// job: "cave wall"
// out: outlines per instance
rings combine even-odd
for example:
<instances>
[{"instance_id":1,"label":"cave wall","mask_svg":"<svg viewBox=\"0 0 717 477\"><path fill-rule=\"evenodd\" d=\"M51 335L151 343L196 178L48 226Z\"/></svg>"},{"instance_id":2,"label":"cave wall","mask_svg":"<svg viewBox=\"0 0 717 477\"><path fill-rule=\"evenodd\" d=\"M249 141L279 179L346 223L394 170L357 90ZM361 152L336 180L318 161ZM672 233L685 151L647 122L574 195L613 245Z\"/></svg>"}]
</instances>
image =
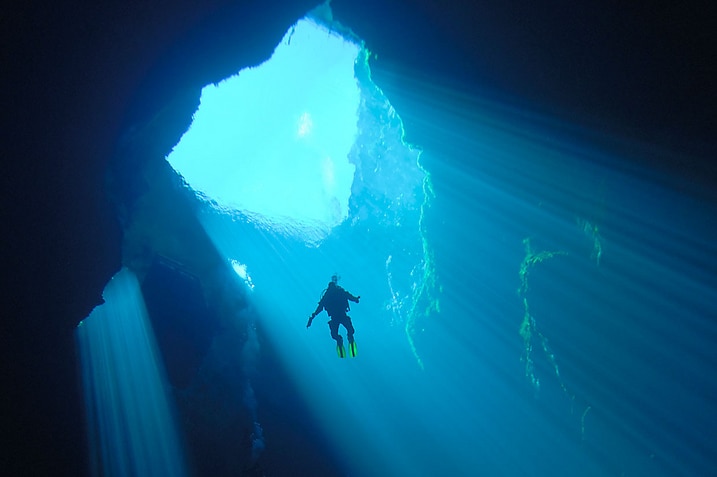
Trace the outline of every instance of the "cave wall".
<instances>
[{"instance_id":1,"label":"cave wall","mask_svg":"<svg viewBox=\"0 0 717 477\"><path fill-rule=\"evenodd\" d=\"M82 475L87 469L73 326L100 302L103 286L120 265L121 231L105 190L106 169L120 139L133 125L145 123L176 95L198 95L201 86L268 57L288 26L315 3L301 0L261 2L220 0L164 2L43 2L39 1L12 2L0 20L2 85L2 225L3 304L1 365L3 385L0 428L3 436L0 464L7 475ZM697 1L674 8L651 6L650 14L615 2L552 2L539 8L534 2L468 2L335 0L335 18L349 25L377 53L375 79L385 83L387 95L401 88L384 72L396 67L429 81L441 80L470 92L481 91L539 108L566 119L655 142L696 155L659 164L707 188L716 179L714 164L703 159L713 157L717 105L714 88L717 29ZM177 130L168 130L163 141L170 143ZM416 136L429 126L414 123Z\"/></svg>"},{"instance_id":2,"label":"cave wall","mask_svg":"<svg viewBox=\"0 0 717 477\"><path fill-rule=\"evenodd\" d=\"M4 271L1 366L3 385L0 427L3 436L0 459L3 475L84 475L87 471L81 395L73 327L100 303L103 287L120 266L121 230L105 191L106 170L124 130L136 121L146 121L171 97L193 88L198 94L204 83L219 80L243 64L253 64L268 56L289 25L314 5L308 1L239 2L222 0L187 2L12 2L2 20L2 90L3 224L2 264Z\"/></svg>"}]
</instances>

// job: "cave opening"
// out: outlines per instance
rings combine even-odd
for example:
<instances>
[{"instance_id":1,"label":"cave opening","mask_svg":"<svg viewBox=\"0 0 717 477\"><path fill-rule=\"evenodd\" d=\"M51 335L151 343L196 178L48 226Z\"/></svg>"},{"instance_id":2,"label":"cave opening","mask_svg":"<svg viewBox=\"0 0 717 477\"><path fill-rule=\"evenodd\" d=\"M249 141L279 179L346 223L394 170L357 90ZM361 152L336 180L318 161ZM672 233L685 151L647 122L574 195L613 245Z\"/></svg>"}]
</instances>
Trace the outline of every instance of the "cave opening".
<instances>
[{"instance_id":1,"label":"cave opening","mask_svg":"<svg viewBox=\"0 0 717 477\"><path fill-rule=\"evenodd\" d=\"M354 73L354 66L361 51L361 46L308 17L299 21L286 34L268 61L254 68L247 68L217 84L207 85L202 92L200 105L189 128L166 159L184 178L190 187L224 208L238 210L270 227L285 224L284 230L300 235L314 229L326 232L349 217L348 205L355 168L348 156L356 140L360 92Z\"/></svg>"}]
</instances>

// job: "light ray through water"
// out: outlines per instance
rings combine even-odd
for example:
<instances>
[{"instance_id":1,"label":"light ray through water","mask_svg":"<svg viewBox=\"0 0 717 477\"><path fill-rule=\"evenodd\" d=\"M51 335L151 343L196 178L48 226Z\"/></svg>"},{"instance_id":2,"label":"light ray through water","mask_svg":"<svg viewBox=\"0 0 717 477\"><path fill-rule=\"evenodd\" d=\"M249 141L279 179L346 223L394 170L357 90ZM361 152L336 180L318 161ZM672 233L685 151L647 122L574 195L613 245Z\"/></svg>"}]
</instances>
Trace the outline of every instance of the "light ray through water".
<instances>
[{"instance_id":1,"label":"light ray through water","mask_svg":"<svg viewBox=\"0 0 717 477\"><path fill-rule=\"evenodd\" d=\"M88 424L92 475L101 476L139 476L162 475L187 476L184 456L177 431L162 362L157 349L137 279L128 269L122 269L109 282L103 294L105 303L94 310L77 328Z\"/></svg>"},{"instance_id":2,"label":"light ray through water","mask_svg":"<svg viewBox=\"0 0 717 477\"><path fill-rule=\"evenodd\" d=\"M427 166L432 172L437 196L435 208L447 214L441 224L445 235L454 237L449 247L436 241L437 267L441 270L458 261L472 273L443 274L446 293L443 312L457 317L476 307L474 300L479 299L476 334L485 334L497 357L499 343L514 349L514 355L530 355L529 340L522 350L514 348L526 316L534 319L551 347L531 352L537 363L530 372L513 368L531 383L540 378L541 388L537 396L553 414L567 402L570 420L555 414L549 425L570 429L579 420L580 453L585 464L581 470L630 475L695 475L714 467L710 434L700 420L716 414L707 410L716 387L702 374L717 363L717 356L710 342L717 336L714 322L707 318L715 313L715 291L707 286L715 268L715 239L714 206L700 200L698 192L678 189L666 174L638 163L644 154L664 153L645 145L600 135L493 102L443 89L410 74L388 75L383 81L402 87L388 92L426 146ZM533 252L554 251L562 255L543 262L531 272L530 291L510 294L508 286L521 287L519 265L534 255L524 250L524 239L530 238ZM559 446L548 448L535 442L532 449L553 456ZM507 366L509 361L495 361L495 367Z\"/></svg>"}]
</instances>

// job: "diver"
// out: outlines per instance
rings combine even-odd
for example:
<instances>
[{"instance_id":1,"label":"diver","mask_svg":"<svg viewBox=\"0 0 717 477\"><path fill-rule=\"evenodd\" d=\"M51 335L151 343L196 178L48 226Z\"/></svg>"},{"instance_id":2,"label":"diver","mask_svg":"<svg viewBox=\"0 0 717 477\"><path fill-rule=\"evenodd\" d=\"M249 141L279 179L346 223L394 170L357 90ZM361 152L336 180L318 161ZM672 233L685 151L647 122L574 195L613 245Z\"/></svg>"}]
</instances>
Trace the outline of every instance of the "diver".
<instances>
[{"instance_id":1,"label":"diver","mask_svg":"<svg viewBox=\"0 0 717 477\"><path fill-rule=\"evenodd\" d=\"M350 317L346 314L350 309L348 301L359 303L360 296L355 296L350 293L338 285L339 276L333 275L326 289L323 293L316 309L308 319L307 328L311 326L313 319L325 309L331 319L328 323L332 337L337 343L337 352L340 358L345 358L345 352L342 336L338 333L339 329L339 325L343 325L347 332L347 337L349 344L349 352L352 357L356 357L356 345L354 339L354 329Z\"/></svg>"}]
</instances>

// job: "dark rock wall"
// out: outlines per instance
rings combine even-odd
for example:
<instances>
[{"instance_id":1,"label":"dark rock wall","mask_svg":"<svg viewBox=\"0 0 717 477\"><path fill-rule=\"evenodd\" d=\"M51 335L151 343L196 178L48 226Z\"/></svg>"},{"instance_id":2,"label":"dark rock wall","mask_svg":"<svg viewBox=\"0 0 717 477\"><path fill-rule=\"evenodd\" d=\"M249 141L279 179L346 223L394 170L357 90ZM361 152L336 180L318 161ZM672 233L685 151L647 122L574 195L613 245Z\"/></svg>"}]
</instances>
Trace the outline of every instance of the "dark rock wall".
<instances>
[{"instance_id":1,"label":"dark rock wall","mask_svg":"<svg viewBox=\"0 0 717 477\"><path fill-rule=\"evenodd\" d=\"M362 2L338 1L333 5L334 16L347 22L378 56L373 65L374 79L382 86L398 111L403 111L400 94L407 89L380 71L397 69L406 74L415 74L418 82L440 81L446 87L539 112L579 126L658 146L668 152L659 156L652 151L639 153L641 163L679 175L681 188L693 191L695 182L707 190L717 179L717 167L713 159L717 153L717 90L714 86L717 72L717 16L708 14L708 2L693 1L681 5L665 3L641 6L618 1L577 1L561 0L545 2L503 1L366 0ZM431 136L425 120L408 127L408 135ZM437 90L430 93L456 97ZM717 194L706 193L715 201Z\"/></svg>"},{"instance_id":2,"label":"dark rock wall","mask_svg":"<svg viewBox=\"0 0 717 477\"><path fill-rule=\"evenodd\" d=\"M86 469L81 397L72 329L99 302L104 284L120 266L120 227L105 191L106 170L120 137L137 124L144 124L176 95L198 93L201 86L268 57L288 25L314 5L306 0L148 2L14 1L4 6L0 21L2 171L1 183L3 296L1 335L0 467L4 475L82 475ZM662 160L658 166L676 170L688 181L708 185L715 179L714 165L703 159L713 157L715 112L716 25L700 2L669 6L651 5L648 12L626 7L624 2L472 2L335 0L334 16L357 32L378 55L375 79L391 81L380 69L403 68L429 80L441 78L469 91L486 91L564 118L694 153L696 159ZM177 131L169 131L163 140L169 143Z\"/></svg>"},{"instance_id":3,"label":"dark rock wall","mask_svg":"<svg viewBox=\"0 0 717 477\"><path fill-rule=\"evenodd\" d=\"M0 465L3 475L83 475L87 468L80 384L72 328L100 302L103 287L120 266L120 228L105 192L106 170L123 130L136 121L147 120L167 100L183 89L200 89L204 82L218 80L245 64L252 64L269 55L287 27L314 4L308 1L236 2L225 0L188 2L12 2L2 7L0 53L2 111L2 247L3 289L2 340L0 366L3 390L0 407Z\"/></svg>"}]
</instances>

